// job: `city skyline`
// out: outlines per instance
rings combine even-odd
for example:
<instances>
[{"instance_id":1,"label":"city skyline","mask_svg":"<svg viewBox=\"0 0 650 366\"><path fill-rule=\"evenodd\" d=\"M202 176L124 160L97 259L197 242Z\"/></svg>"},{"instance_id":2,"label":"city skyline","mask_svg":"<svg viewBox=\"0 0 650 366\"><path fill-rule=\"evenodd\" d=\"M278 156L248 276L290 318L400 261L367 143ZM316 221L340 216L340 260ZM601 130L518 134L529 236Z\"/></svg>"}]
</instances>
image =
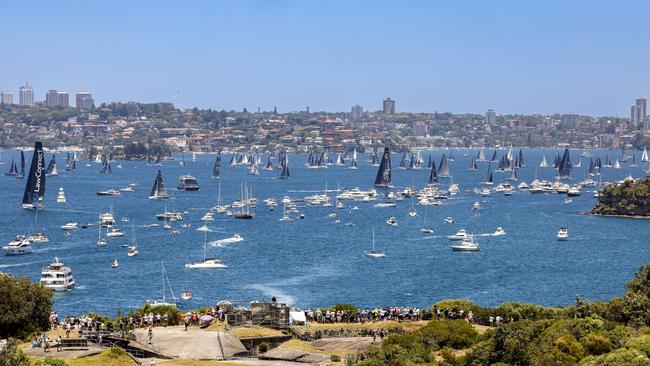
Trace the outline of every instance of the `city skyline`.
<instances>
[{"instance_id":1,"label":"city skyline","mask_svg":"<svg viewBox=\"0 0 650 366\"><path fill-rule=\"evenodd\" d=\"M35 99L40 101L48 90L91 90L98 103L115 101L170 102L182 108L272 110L276 105L281 112L297 110L347 111L357 103L369 111L382 110L381 100L389 96L398 102L397 112L465 112L483 114L490 108L507 114L560 113L629 117L631 100L650 95L650 54L647 50L649 4L643 1L609 2L523 4L507 1L458 4L443 2L433 4L414 2L407 6L388 7L386 2L318 3L248 1L233 4L193 2L186 6L164 1L153 7L140 3L131 5L129 14L118 10L128 4L118 2L109 10L99 4L65 3L7 4L7 18L0 27L7 34L20 27L22 40L8 39L0 66L6 72L0 84L0 90L15 91L27 81L36 88ZM62 31L62 37L75 37L75 42L45 42L43 35L53 26ZM58 59L56 74L48 65L51 59ZM84 15L102 13L101 19ZM632 53L636 57L619 57Z\"/></svg>"}]
</instances>

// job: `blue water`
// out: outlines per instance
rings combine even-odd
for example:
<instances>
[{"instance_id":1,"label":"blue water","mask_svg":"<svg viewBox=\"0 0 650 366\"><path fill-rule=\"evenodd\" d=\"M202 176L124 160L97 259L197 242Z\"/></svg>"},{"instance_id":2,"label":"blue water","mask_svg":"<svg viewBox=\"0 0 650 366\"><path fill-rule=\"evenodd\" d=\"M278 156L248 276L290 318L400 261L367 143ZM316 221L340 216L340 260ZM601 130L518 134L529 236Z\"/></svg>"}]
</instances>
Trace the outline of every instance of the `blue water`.
<instances>
[{"instance_id":1,"label":"blue water","mask_svg":"<svg viewBox=\"0 0 650 366\"><path fill-rule=\"evenodd\" d=\"M461 185L462 193L438 206L428 206L428 220L434 227L434 236L420 233L425 207L417 207L418 217L408 217L411 201L405 200L396 208L374 208L372 203L345 203L359 206L360 210L336 210L343 222L337 225L329 216L333 208L307 207L305 220L279 221L283 210L269 211L262 202L263 198L302 197L313 193L292 193L336 187L337 183L346 188L370 188L378 168L369 166L365 155L359 156L359 170L331 166L327 169L304 169L305 156L290 156L292 178L279 181L278 170L248 177L246 168L224 167L221 180L224 203L238 199L242 181L250 184L259 203L256 217L250 221L216 215L208 241L240 234L247 240L220 248L208 248L209 253L220 256L229 269L213 271L186 271L183 264L202 259L204 233L197 231L201 216L217 202L217 181L210 178L214 155L200 156L183 168L175 161L165 161L162 170L168 187L175 188L178 177L189 172L199 179L201 192L174 192L173 208L187 213L183 222L193 224L175 237L160 228L146 228L171 203L146 199L158 168L142 162L122 161L123 169L114 168L111 175L98 174L99 164L82 162L75 173L61 171L59 176L47 179L46 210L39 212L39 226L44 226L51 242L34 245L34 254L15 257L0 256L0 270L37 281L42 267L57 256L73 269L78 288L54 298L59 314L77 314L93 310L110 315L140 306L145 299L161 298L161 259L164 263L177 299L187 282L195 297L186 307L210 305L224 299L240 303L274 297L298 307L313 307L345 302L362 306L391 305L427 306L443 298L467 298L489 307L505 301L523 301L551 305L570 304L576 293L593 300L619 296L639 265L650 262L650 221L642 220L583 216L596 202L589 187L569 205L563 202L565 195L535 195L521 191L508 198L496 193L488 198L465 192L484 178L488 162L480 162L476 173L465 170L476 151L457 150L450 166L454 181ZM11 177L0 177L0 200L2 207L0 242L5 244L17 234L25 234L34 223L34 212L19 208L25 182ZM99 211L107 211L112 204L119 227L128 234L123 238L110 238L108 247L97 248L97 228L79 229L66 238L59 226L69 221L95 222ZM445 236L464 228L477 235L492 233L500 225L507 231L506 237L479 236L480 253L453 253ZM524 150L525 167L519 171L520 180L554 179L554 169L537 169L543 152L551 162L556 150ZM394 185L423 187L427 182L428 170L393 170ZM603 168L603 180L619 180L628 175L643 176L642 168L625 166L621 169ZM95 191L122 187L134 181L141 184L134 192L117 197L98 197ZM384 260L367 259L363 253L370 249L373 227L378 247L387 254ZM140 255L130 258L120 244L132 239L134 223ZM583 159L583 168L573 169L573 183L584 179L589 160ZM569 227L570 241L558 242L554 237L561 226ZM57 204L55 200L58 187L64 188L69 203ZM397 216L399 227L384 224L388 216ZM430 154L439 162L442 151L423 153L425 162ZM475 200L481 202L480 216L470 209ZM594 155L616 157L620 152L598 151ZM509 173L495 173L495 183L505 180ZM453 215L457 223L448 226L441 221ZM111 269L112 258L119 258L120 268ZM132 221L125 225L118 220L127 215ZM580 159L576 150L571 154L574 164ZM393 166L397 166L400 157L393 155ZM343 225L348 222L356 223L355 228Z\"/></svg>"}]
</instances>

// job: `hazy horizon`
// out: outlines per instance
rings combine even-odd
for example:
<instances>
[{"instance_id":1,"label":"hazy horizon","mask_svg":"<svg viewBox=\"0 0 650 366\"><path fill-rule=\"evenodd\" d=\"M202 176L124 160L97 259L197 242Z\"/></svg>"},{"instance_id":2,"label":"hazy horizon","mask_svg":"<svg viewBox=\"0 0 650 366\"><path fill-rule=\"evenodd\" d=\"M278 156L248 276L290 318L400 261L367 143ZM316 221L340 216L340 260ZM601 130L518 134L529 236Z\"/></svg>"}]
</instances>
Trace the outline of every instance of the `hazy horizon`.
<instances>
[{"instance_id":1,"label":"hazy horizon","mask_svg":"<svg viewBox=\"0 0 650 366\"><path fill-rule=\"evenodd\" d=\"M628 117L635 98L650 95L650 2L638 0L623 1L527 2L508 1L426 2L412 1L407 5L384 1L329 2L261 1L235 2L138 2L114 1L107 4L76 1L56 3L38 1L27 3L13 2L4 4L0 30L6 35L0 65L3 73L0 90L12 90L17 103L19 86L27 82L35 87L37 100L43 100L48 89L66 90L73 105L76 91L90 90L97 104L114 101L171 102L184 109L193 107L232 110L272 110L276 105L279 112L300 111L309 106L311 111L347 112L355 103L370 111L380 110L383 98L395 98L397 112L443 112L483 114L490 107L499 114L572 113L589 115Z\"/></svg>"}]
</instances>

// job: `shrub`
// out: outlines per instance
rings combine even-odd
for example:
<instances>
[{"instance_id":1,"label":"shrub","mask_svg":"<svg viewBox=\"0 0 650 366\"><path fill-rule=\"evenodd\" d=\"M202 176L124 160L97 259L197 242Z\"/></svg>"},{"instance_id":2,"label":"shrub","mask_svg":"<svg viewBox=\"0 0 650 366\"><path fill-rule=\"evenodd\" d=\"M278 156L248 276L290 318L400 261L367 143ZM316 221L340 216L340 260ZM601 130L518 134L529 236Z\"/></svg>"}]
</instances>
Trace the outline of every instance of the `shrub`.
<instances>
[{"instance_id":1,"label":"shrub","mask_svg":"<svg viewBox=\"0 0 650 366\"><path fill-rule=\"evenodd\" d=\"M38 360L34 365L35 366L66 366L68 365L64 360L58 359L53 358L53 357L48 356L43 359Z\"/></svg>"},{"instance_id":2,"label":"shrub","mask_svg":"<svg viewBox=\"0 0 650 366\"><path fill-rule=\"evenodd\" d=\"M139 309L135 310L130 313L130 316L141 316L145 314L153 313L154 315L159 314L162 316L166 314L168 318L168 325L178 325L180 322L180 311L177 307L173 306L161 306L151 307L150 304L146 304Z\"/></svg>"},{"instance_id":3,"label":"shrub","mask_svg":"<svg viewBox=\"0 0 650 366\"><path fill-rule=\"evenodd\" d=\"M339 362L341 361L341 357L338 355L333 354L330 356L330 360L333 362Z\"/></svg>"},{"instance_id":4,"label":"shrub","mask_svg":"<svg viewBox=\"0 0 650 366\"><path fill-rule=\"evenodd\" d=\"M258 352L260 353L264 353L268 351L268 344L266 342L262 342L258 347Z\"/></svg>"},{"instance_id":5,"label":"shrub","mask_svg":"<svg viewBox=\"0 0 650 366\"><path fill-rule=\"evenodd\" d=\"M434 344L440 347L451 347L456 349L460 349L468 347L475 343L478 334L470 324L463 320L457 319L456 320L446 321L432 320L425 326L418 331L417 337L421 339L428 344Z\"/></svg>"},{"instance_id":6,"label":"shrub","mask_svg":"<svg viewBox=\"0 0 650 366\"><path fill-rule=\"evenodd\" d=\"M650 365L650 359L642 352L633 348L628 349L622 348L609 353L597 356L589 356L583 359L579 364L581 366L646 366Z\"/></svg>"},{"instance_id":7,"label":"shrub","mask_svg":"<svg viewBox=\"0 0 650 366\"><path fill-rule=\"evenodd\" d=\"M118 346L112 346L110 350L107 352L107 356L110 358L119 358L127 355L125 350Z\"/></svg>"},{"instance_id":8,"label":"shrub","mask_svg":"<svg viewBox=\"0 0 650 366\"><path fill-rule=\"evenodd\" d=\"M597 333L590 333L582 339L581 342L584 348L588 354L593 355L598 355L610 352L612 350L613 346L609 338L603 334Z\"/></svg>"},{"instance_id":9,"label":"shrub","mask_svg":"<svg viewBox=\"0 0 650 366\"><path fill-rule=\"evenodd\" d=\"M645 353L647 357L650 357L650 335L646 334L645 334L635 338L633 338L628 341L626 345L631 348L632 348L636 349Z\"/></svg>"},{"instance_id":10,"label":"shrub","mask_svg":"<svg viewBox=\"0 0 650 366\"><path fill-rule=\"evenodd\" d=\"M357 307L351 304L336 304L332 307L335 311L339 311L355 313L358 311Z\"/></svg>"},{"instance_id":11,"label":"shrub","mask_svg":"<svg viewBox=\"0 0 650 366\"><path fill-rule=\"evenodd\" d=\"M28 357L19 349L18 350L17 345L15 339L9 338L4 346L0 350L0 366L29 366L30 364Z\"/></svg>"}]
</instances>

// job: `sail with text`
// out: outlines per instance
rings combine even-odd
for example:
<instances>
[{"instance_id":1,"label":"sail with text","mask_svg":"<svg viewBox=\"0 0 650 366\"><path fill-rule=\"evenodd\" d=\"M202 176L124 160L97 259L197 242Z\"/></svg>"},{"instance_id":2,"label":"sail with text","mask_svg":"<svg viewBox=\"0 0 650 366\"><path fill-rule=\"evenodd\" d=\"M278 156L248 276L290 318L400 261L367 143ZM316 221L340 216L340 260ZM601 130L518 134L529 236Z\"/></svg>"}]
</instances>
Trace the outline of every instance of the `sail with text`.
<instances>
[{"instance_id":1,"label":"sail with text","mask_svg":"<svg viewBox=\"0 0 650 366\"><path fill-rule=\"evenodd\" d=\"M428 182L429 185L434 185L438 183L438 175L436 169L435 162L432 162L429 179Z\"/></svg>"},{"instance_id":2,"label":"sail with text","mask_svg":"<svg viewBox=\"0 0 650 366\"><path fill-rule=\"evenodd\" d=\"M166 188L165 188L162 175L161 170L158 170L156 178L153 185L152 189L148 198L151 199L168 199L169 197L167 194Z\"/></svg>"},{"instance_id":3,"label":"sail with text","mask_svg":"<svg viewBox=\"0 0 650 366\"><path fill-rule=\"evenodd\" d=\"M220 149L218 152L217 150L217 155L215 159L215 162L213 167L213 171L212 178L217 179L221 178L220 177L221 169L221 154Z\"/></svg>"},{"instance_id":4,"label":"sail with text","mask_svg":"<svg viewBox=\"0 0 650 366\"><path fill-rule=\"evenodd\" d=\"M441 177L448 177L450 176L449 171L448 161L446 156L443 152L438 170L438 176Z\"/></svg>"},{"instance_id":5,"label":"sail with text","mask_svg":"<svg viewBox=\"0 0 650 366\"><path fill-rule=\"evenodd\" d=\"M282 169L280 177L282 179L286 179L290 177L290 172L288 162L288 154L285 153L281 165L282 165Z\"/></svg>"},{"instance_id":6,"label":"sail with text","mask_svg":"<svg viewBox=\"0 0 650 366\"><path fill-rule=\"evenodd\" d=\"M46 175L49 176L57 176L58 174L56 162L56 158L55 160L56 155L54 154L53 153L52 158L49 163L46 170Z\"/></svg>"},{"instance_id":7,"label":"sail with text","mask_svg":"<svg viewBox=\"0 0 650 366\"><path fill-rule=\"evenodd\" d=\"M565 179L570 177L570 175L572 167L570 159L570 156L568 148L565 150L558 167L557 177L560 179Z\"/></svg>"},{"instance_id":8,"label":"sail with text","mask_svg":"<svg viewBox=\"0 0 650 366\"><path fill-rule=\"evenodd\" d=\"M8 176L18 176L18 170L15 162L15 158L13 155L9 171L4 175Z\"/></svg>"},{"instance_id":9,"label":"sail with text","mask_svg":"<svg viewBox=\"0 0 650 366\"><path fill-rule=\"evenodd\" d=\"M29 209L43 209L45 189L45 157L41 142L35 142L35 146L33 155L22 201L22 208Z\"/></svg>"},{"instance_id":10,"label":"sail with text","mask_svg":"<svg viewBox=\"0 0 650 366\"><path fill-rule=\"evenodd\" d=\"M391 187L392 179L392 172L390 154L389 148L385 147L374 184L375 187L379 188L383 188L387 189Z\"/></svg>"}]
</instances>

